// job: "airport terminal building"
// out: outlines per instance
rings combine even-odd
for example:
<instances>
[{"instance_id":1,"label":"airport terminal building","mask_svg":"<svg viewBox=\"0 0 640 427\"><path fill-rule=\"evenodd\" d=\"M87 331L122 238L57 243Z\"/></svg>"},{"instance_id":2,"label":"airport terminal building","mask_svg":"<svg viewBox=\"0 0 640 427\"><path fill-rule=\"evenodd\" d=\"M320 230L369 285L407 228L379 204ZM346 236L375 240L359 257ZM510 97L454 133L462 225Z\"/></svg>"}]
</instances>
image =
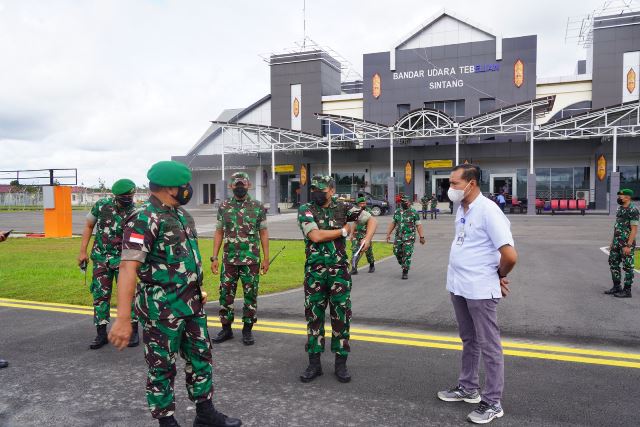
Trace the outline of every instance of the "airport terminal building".
<instances>
[{"instance_id":1,"label":"airport terminal building","mask_svg":"<svg viewBox=\"0 0 640 427\"><path fill-rule=\"evenodd\" d=\"M640 55L640 13L633 12L592 18L585 60L577 60L569 75L554 77L538 76L537 63L545 60L544 52L539 52L536 34L502 38L490 29L446 10L434 16L393 44L363 56L362 79L346 81L339 58L316 46L269 56L271 92L244 109L225 110L187 153L172 157L189 165L194 175L194 203L208 206L224 196L223 178L240 169L249 173L253 182L252 196L267 203L289 204L307 201L309 176L330 173L336 178L339 193L348 194L363 190L385 199L403 191L417 199L427 192L446 202L449 170L457 161L478 164L482 170L481 188L484 193L505 192L518 199L585 199L591 209L607 210L611 204L610 191L626 185L640 193L639 97Z\"/></svg>"}]
</instances>

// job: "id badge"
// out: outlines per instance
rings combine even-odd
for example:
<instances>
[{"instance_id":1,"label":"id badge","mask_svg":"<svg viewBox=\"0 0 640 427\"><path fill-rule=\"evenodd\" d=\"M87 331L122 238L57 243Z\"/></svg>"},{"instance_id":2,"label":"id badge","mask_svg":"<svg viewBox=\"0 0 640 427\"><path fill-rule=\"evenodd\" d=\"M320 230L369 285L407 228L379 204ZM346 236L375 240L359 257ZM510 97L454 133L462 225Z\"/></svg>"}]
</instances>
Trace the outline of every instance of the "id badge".
<instances>
[{"instance_id":1,"label":"id badge","mask_svg":"<svg viewBox=\"0 0 640 427\"><path fill-rule=\"evenodd\" d=\"M464 231L460 231L457 236L456 243L456 245L460 246L463 244L465 235Z\"/></svg>"}]
</instances>

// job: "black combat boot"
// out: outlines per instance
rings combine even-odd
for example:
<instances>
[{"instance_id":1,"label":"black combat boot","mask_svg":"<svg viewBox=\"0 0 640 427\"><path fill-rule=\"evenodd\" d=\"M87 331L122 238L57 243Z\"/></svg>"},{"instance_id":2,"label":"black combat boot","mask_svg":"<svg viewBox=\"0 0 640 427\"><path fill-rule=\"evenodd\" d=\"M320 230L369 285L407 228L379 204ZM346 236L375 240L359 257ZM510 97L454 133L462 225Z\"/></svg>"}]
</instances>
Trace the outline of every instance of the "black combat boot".
<instances>
[{"instance_id":1,"label":"black combat boot","mask_svg":"<svg viewBox=\"0 0 640 427\"><path fill-rule=\"evenodd\" d=\"M408 279L408 271L407 269L403 269L402 272L402 279Z\"/></svg>"},{"instance_id":2,"label":"black combat boot","mask_svg":"<svg viewBox=\"0 0 640 427\"><path fill-rule=\"evenodd\" d=\"M346 383L351 381L351 376L346 366L347 356L343 356L336 354L335 361L335 375L340 382Z\"/></svg>"},{"instance_id":3,"label":"black combat boot","mask_svg":"<svg viewBox=\"0 0 640 427\"><path fill-rule=\"evenodd\" d=\"M242 422L238 419L228 417L215 409L211 400L207 400L196 404L196 417L193 424L194 427L208 427L212 426L217 427L238 427L242 425Z\"/></svg>"},{"instance_id":4,"label":"black combat boot","mask_svg":"<svg viewBox=\"0 0 640 427\"><path fill-rule=\"evenodd\" d=\"M606 291L604 291L604 294L611 295L613 295L621 291L622 289L619 282L614 282L613 287L610 289Z\"/></svg>"},{"instance_id":5,"label":"black combat boot","mask_svg":"<svg viewBox=\"0 0 640 427\"><path fill-rule=\"evenodd\" d=\"M375 271L375 267L374 263L371 263L369 267L369 269L368 273L374 273Z\"/></svg>"},{"instance_id":6,"label":"black combat boot","mask_svg":"<svg viewBox=\"0 0 640 427\"><path fill-rule=\"evenodd\" d=\"M132 334L129 341L128 346L129 347L137 347L139 344L138 323L139 322L131 322L132 330Z\"/></svg>"},{"instance_id":7,"label":"black combat boot","mask_svg":"<svg viewBox=\"0 0 640 427\"><path fill-rule=\"evenodd\" d=\"M631 287L629 286L625 286L624 289L623 289L618 292L614 294L614 297L621 298L631 298L632 296L631 291Z\"/></svg>"},{"instance_id":8,"label":"black combat boot","mask_svg":"<svg viewBox=\"0 0 640 427\"><path fill-rule=\"evenodd\" d=\"M0 369L3 368L5 368L9 366L9 362L5 360L1 359L0 360Z\"/></svg>"},{"instance_id":9,"label":"black combat boot","mask_svg":"<svg viewBox=\"0 0 640 427\"><path fill-rule=\"evenodd\" d=\"M323 375L320 358L321 354L319 353L315 353L313 354L309 354L309 365L300 377L301 381L305 383L311 382L313 380L317 377Z\"/></svg>"},{"instance_id":10,"label":"black combat boot","mask_svg":"<svg viewBox=\"0 0 640 427\"><path fill-rule=\"evenodd\" d=\"M255 341L252 334L252 330L253 324L251 323L244 323L243 329L242 332L242 340L243 344L248 345L252 345L256 342Z\"/></svg>"},{"instance_id":11,"label":"black combat boot","mask_svg":"<svg viewBox=\"0 0 640 427\"><path fill-rule=\"evenodd\" d=\"M349 273L352 275L357 275L358 273L358 272L357 268L352 268L351 272Z\"/></svg>"},{"instance_id":12,"label":"black combat boot","mask_svg":"<svg viewBox=\"0 0 640 427\"><path fill-rule=\"evenodd\" d=\"M233 334L230 323L226 325L223 325L222 329L217 335L217 336L212 339L212 342L218 344L233 338Z\"/></svg>"},{"instance_id":13,"label":"black combat boot","mask_svg":"<svg viewBox=\"0 0 640 427\"><path fill-rule=\"evenodd\" d=\"M173 414L172 416L164 417L158 419L160 427L180 427L179 423L177 421L174 417Z\"/></svg>"},{"instance_id":14,"label":"black combat boot","mask_svg":"<svg viewBox=\"0 0 640 427\"><path fill-rule=\"evenodd\" d=\"M100 325L98 326L97 327L97 335L91 343L90 345L90 349L98 349L102 347L108 343L107 330L107 325Z\"/></svg>"}]
</instances>

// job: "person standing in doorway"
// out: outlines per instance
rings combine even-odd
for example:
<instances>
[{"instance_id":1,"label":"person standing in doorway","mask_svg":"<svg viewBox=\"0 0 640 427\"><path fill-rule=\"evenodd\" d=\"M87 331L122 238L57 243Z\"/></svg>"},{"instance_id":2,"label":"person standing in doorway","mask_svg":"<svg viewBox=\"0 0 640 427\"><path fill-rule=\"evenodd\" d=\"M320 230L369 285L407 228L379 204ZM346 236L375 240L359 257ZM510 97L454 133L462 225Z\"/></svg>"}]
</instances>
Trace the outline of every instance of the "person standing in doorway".
<instances>
[{"instance_id":1,"label":"person standing in doorway","mask_svg":"<svg viewBox=\"0 0 640 427\"><path fill-rule=\"evenodd\" d=\"M498 204L501 211L504 212L504 210L506 206L506 199L504 193L501 192L497 197L496 200L497 204Z\"/></svg>"}]
</instances>

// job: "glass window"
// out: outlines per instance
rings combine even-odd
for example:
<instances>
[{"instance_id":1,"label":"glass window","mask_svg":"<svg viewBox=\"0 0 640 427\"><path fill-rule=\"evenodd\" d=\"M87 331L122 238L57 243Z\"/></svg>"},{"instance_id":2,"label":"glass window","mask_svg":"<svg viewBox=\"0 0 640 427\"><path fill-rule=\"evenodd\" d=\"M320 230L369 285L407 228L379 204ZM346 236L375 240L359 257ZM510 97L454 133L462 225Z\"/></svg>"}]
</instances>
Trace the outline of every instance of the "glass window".
<instances>
[{"instance_id":1,"label":"glass window","mask_svg":"<svg viewBox=\"0 0 640 427\"><path fill-rule=\"evenodd\" d=\"M398 118L400 118L407 114L410 110L410 104L398 104L397 106Z\"/></svg>"},{"instance_id":2,"label":"glass window","mask_svg":"<svg viewBox=\"0 0 640 427\"><path fill-rule=\"evenodd\" d=\"M536 197L544 199L550 199L550 168L535 168L536 178Z\"/></svg>"},{"instance_id":3,"label":"glass window","mask_svg":"<svg viewBox=\"0 0 640 427\"><path fill-rule=\"evenodd\" d=\"M550 185L551 183L551 198L566 199L573 198L573 168L551 168L550 172L551 176Z\"/></svg>"},{"instance_id":4,"label":"glass window","mask_svg":"<svg viewBox=\"0 0 640 427\"><path fill-rule=\"evenodd\" d=\"M483 114L487 112L495 110L495 98L480 98L479 103L479 114Z\"/></svg>"},{"instance_id":5,"label":"glass window","mask_svg":"<svg viewBox=\"0 0 640 427\"><path fill-rule=\"evenodd\" d=\"M517 175L517 195L516 195L518 199L527 199L527 185L528 169L517 169L516 173Z\"/></svg>"}]
</instances>

